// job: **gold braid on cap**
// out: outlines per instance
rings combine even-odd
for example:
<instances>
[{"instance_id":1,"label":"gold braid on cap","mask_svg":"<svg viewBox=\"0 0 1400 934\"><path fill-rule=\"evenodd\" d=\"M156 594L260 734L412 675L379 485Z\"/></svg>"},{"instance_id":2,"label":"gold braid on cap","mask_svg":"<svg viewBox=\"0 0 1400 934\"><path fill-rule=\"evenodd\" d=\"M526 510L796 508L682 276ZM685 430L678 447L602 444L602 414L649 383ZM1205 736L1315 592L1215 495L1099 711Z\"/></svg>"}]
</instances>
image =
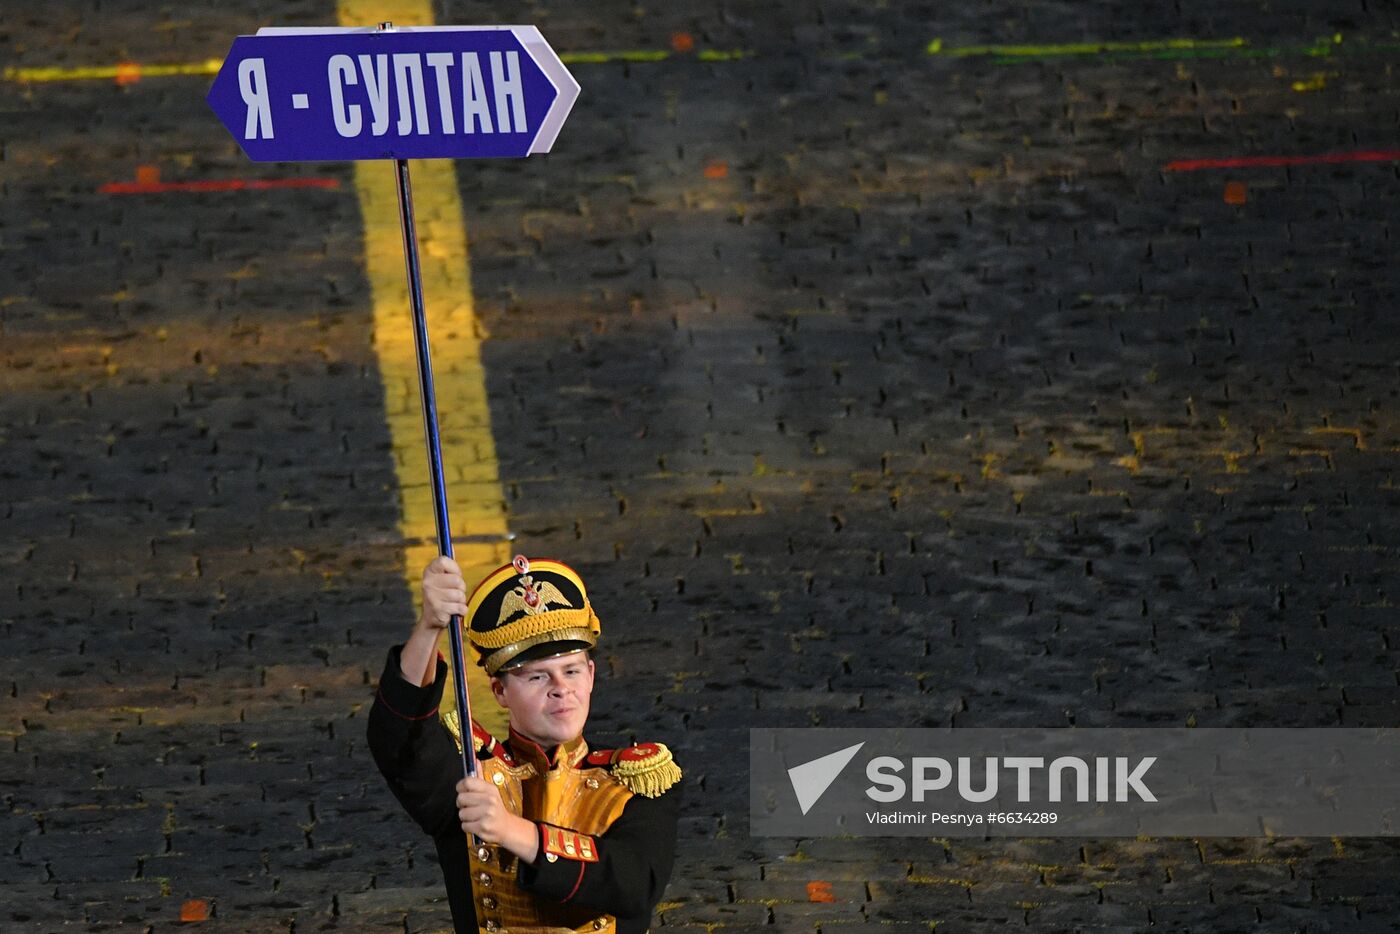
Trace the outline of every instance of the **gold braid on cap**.
<instances>
[{"instance_id":1,"label":"gold braid on cap","mask_svg":"<svg viewBox=\"0 0 1400 934\"><path fill-rule=\"evenodd\" d=\"M596 644L596 635L586 628L579 628L556 630L528 638L492 651L477 649L481 656L480 664L488 673L493 675L514 658L526 650L542 643L573 641L584 642L592 646ZM558 654L570 654L578 649L568 649Z\"/></svg>"},{"instance_id":2,"label":"gold braid on cap","mask_svg":"<svg viewBox=\"0 0 1400 934\"><path fill-rule=\"evenodd\" d=\"M493 650L565 629L573 630L582 629L597 637L601 629L600 622L594 613L590 604L586 600L583 609L565 608L525 615L514 621L487 632L471 631L470 640L481 649Z\"/></svg>"}]
</instances>

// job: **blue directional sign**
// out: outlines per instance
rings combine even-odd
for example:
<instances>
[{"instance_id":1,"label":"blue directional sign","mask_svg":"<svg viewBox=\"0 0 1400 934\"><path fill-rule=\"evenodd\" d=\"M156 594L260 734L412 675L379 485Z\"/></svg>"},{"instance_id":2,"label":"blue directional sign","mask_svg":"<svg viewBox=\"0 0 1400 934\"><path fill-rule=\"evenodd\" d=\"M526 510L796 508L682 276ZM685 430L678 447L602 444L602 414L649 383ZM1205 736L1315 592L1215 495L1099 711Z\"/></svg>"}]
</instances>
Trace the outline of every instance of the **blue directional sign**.
<instances>
[{"instance_id":1,"label":"blue directional sign","mask_svg":"<svg viewBox=\"0 0 1400 934\"><path fill-rule=\"evenodd\" d=\"M578 94L580 87L534 26L454 27L267 28L236 39L208 94L208 103L253 161L279 161L517 157L549 151Z\"/></svg>"}]
</instances>

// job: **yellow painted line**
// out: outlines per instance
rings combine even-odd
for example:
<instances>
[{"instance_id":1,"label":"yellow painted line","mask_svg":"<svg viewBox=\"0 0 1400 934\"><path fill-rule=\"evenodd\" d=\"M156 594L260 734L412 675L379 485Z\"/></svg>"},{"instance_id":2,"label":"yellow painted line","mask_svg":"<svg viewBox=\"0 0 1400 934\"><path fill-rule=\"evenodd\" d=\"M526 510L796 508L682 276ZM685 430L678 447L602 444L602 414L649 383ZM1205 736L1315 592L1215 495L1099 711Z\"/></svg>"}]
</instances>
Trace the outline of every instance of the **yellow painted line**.
<instances>
[{"instance_id":1,"label":"yellow painted line","mask_svg":"<svg viewBox=\"0 0 1400 934\"><path fill-rule=\"evenodd\" d=\"M457 543L455 553L470 589L491 570L510 559L505 512L481 359L482 328L474 312L465 222L452 160L410 161L425 307L431 338L444 470L454 540L475 536L482 541ZM403 538L423 540L404 549L404 576L418 607L422 569L438 554L421 410L394 171L390 160L356 161L355 184L364 225L365 267L373 299L373 339L385 392L385 406L401 500L401 531ZM341 25L373 25L385 20L401 26L433 24L430 0L338 0L337 11ZM474 719L498 735L505 735L505 713L496 705L467 648L468 686ZM456 708L450 679L444 693L441 713ZM388 637L405 638L414 620L402 620ZM439 650L450 657L445 633Z\"/></svg>"},{"instance_id":2,"label":"yellow painted line","mask_svg":"<svg viewBox=\"0 0 1400 934\"><path fill-rule=\"evenodd\" d=\"M35 83L94 80L116 80L128 83L151 77L216 75L223 63L223 59L209 59L204 61L166 64L145 64L125 62L107 66L51 67L8 67L1 74L6 82ZM618 62L647 63L673 59L684 59L691 56L670 51L639 49L633 50L564 52L558 56L566 64L601 64ZM694 59L705 62L735 61L753 57L754 53L748 50L701 49L694 53ZM343 9L352 3L347 0L339 5Z\"/></svg>"},{"instance_id":3,"label":"yellow painted line","mask_svg":"<svg viewBox=\"0 0 1400 934\"><path fill-rule=\"evenodd\" d=\"M27 83L82 80L136 80L146 77L161 77L187 75L215 75L222 64L223 59L208 59L203 61L167 64L143 64L126 62L108 66L94 66L63 68L57 67L10 67L3 70L3 78L8 81Z\"/></svg>"}]
</instances>

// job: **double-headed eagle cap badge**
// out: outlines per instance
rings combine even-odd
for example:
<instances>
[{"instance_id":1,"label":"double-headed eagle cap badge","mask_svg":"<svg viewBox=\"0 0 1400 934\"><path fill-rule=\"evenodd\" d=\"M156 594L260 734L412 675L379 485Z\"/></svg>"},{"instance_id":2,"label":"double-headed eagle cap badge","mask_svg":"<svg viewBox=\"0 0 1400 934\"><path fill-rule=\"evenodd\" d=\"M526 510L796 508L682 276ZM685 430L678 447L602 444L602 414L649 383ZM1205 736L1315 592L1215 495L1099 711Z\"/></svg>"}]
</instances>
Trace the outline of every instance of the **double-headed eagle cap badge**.
<instances>
[{"instance_id":1,"label":"double-headed eagle cap badge","mask_svg":"<svg viewBox=\"0 0 1400 934\"><path fill-rule=\"evenodd\" d=\"M596 646L601 626L591 607L583 581L571 567L550 559L530 559L518 554L511 563L494 570L475 588L468 601L467 636L479 655L479 664L491 675L535 660L566 654Z\"/></svg>"}]
</instances>

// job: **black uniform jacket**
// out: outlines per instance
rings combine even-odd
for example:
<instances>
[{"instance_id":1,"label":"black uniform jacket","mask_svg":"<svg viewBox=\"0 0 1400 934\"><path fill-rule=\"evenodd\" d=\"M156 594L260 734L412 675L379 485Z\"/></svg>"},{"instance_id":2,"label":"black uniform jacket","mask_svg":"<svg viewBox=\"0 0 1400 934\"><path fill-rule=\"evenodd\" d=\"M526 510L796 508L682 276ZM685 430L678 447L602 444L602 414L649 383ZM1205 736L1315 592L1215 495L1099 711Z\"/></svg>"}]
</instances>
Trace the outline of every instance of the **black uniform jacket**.
<instances>
[{"instance_id":1,"label":"black uniform jacket","mask_svg":"<svg viewBox=\"0 0 1400 934\"><path fill-rule=\"evenodd\" d=\"M367 731L370 750L393 793L411 817L435 840L457 934L479 934L470 886L468 841L457 817L455 784L463 777L457 742L437 714L448 668L440 656L433 684L419 688L401 675L399 645L391 649L369 717ZM562 859L551 862L538 855L535 865L520 862L517 877L520 887L538 897L585 907L616 916L618 934L643 934L670 877L674 856L680 789L679 784L655 798L633 794L620 815L596 840L598 861L585 863Z\"/></svg>"}]
</instances>

